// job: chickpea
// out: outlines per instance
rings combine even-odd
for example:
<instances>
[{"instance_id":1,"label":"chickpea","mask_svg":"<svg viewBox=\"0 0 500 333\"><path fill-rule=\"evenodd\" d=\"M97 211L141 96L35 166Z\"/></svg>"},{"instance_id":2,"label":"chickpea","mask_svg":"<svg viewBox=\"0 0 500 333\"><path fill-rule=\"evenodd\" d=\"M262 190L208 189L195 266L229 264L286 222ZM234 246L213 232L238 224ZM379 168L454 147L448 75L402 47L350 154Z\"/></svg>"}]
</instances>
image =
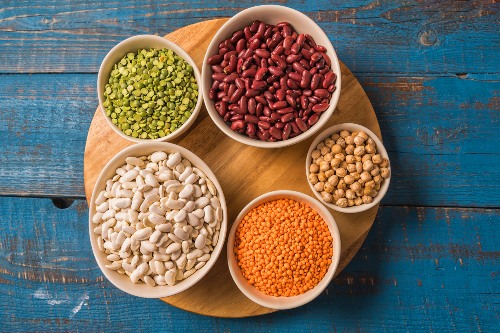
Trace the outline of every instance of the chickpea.
<instances>
[{"instance_id":1,"label":"chickpea","mask_svg":"<svg viewBox=\"0 0 500 333\"><path fill-rule=\"evenodd\" d=\"M319 166L316 164L311 164L309 168L309 171L312 173L317 173L319 170Z\"/></svg>"},{"instance_id":2,"label":"chickpea","mask_svg":"<svg viewBox=\"0 0 500 333\"><path fill-rule=\"evenodd\" d=\"M361 173L355 172L351 174L354 178L356 181L360 179L360 174Z\"/></svg>"},{"instance_id":3,"label":"chickpea","mask_svg":"<svg viewBox=\"0 0 500 333\"><path fill-rule=\"evenodd\" d=\"M321 154L320 150L313 150L311 154L311 157L314 159L316 159L320 157L321 155Z\"/></svg>"},{"instance_id":4,"label":"chickpea","mask_svg":"<svg viewBox=\"0 0 500 333\"><path fill-rule=\"evenodd\" d=\"M353 145L347 145L345 148L346 155L347 154L351 155L354 154L355 148Z\"/></svg>"},{"instance_id":5,"label":"chickpea","mask_svg":"<svg viewBox=\"0 0 500 333\"><path fill-rule=\"evenodd\" d=\"M339 144L335 144L331 149L332 153L337 154L342 152L342 148Z\"/></svg>"},{"instance_id":6,"label":"chickpea","mask_svg":"<svg viewBox=\"0 0 500 333\"><path fill-rule=\"evenodd\" d=\"M382 168L387 168L389 166L389 162L387 158L383 158L383 162L381 163L380 163L379 167Z\"/></svg>"},{"instance_id":7,"label":"chickpea","mask_svg":"<svg viewBox=\"0 0 500 333\"><path fill-rule=\"evenodd\" d=\"M335 154L334 157L335 158L337 158L341 160L342 161L346 160L345 159L345 155L342 153L337 153L339 154Z\"/></svg>"},{"instance_id":8,"label":"chickpea","mask_svg":"<svg viewBox=\"0 0 500 333\"><path fill-rule=\"evenodd\" d=\"M332 193L335 189L334 186L327 182L326 182L324 186L324 191L328 193Z\"/></svg>"},{"instance_id":9,"label":"chickpea","mask_svg":"<svg viewBox=\"0 0 500 333\"><path fill-rule=\"evenodd\" d=\"M339 180L338 176L334 175L330 177L329 177L327 181L329 183L334 186L337 186L339 181Z\"/></svg>"},{"instance_id":10,"label":"chickpea","mask_svg":"<svg viewBox=\"0 0 500 333\"><path fill-rule=\"evenodd\" d=\"M376 146L376 145L373 139L372 138L368 138L366 141L366 144L369 144L374 146L375 148Z\"/></svg>"},{"instance_id":11,"label":"chickpea","mask_svg":"<svg viewBox=\"0 0 500 333\"><path fill-rule=\"evenodd\" d=\"M376 151L376 150L374 146L370 144L366 144L368 145L365 145L365 151L370 154L374 154Z\"/></svg>"},{"instance_id":12,"label":"chickpea","mask_svg":"<svg viewBox=\"0 0 500 333\"><path fill-rule=\"evenodd\" d=\"M343 138L347 138L346 137L352 134L347 130L343 130L340 132L340 136Z\"/></svg>"},{"instance_id":13,"label":"chickpea","mask_svg":"<svg viewBox=\"0 0 500 333\"><path fill-rule=\"evenodd\" d=\"M347 170L349 173L353 173L356 172L356 165L354 164L348 164L347 166Z\"/></svg>"},{"instance_id":14,"label":"chickpea","mask_svg":"<svg viewBox=\"0 0 500 333\"><path fill-rule=\"evenodd\" d=\"M322 161L319 165L320 170L322 171L326 171L330 169L329 163L326 161Z\"/></svg>"},{"instance_id":15,"label":"chickpea","mask_svg":"<svg viewBox=\"0 0 500 333\"><path fill-rule=\"evenodd\" d=\"M354 137L352 135L348 135L350 136L345 137L345 140L348 145L354 145Z\"/></svg>"},{"instance_id":16,"label":"chickpea","mask_svg":"<svg viewBox=\"0 0 500 333\"><path fill-rule=\"evenodd\" d=\"M322 147L320 151L321 151L321 155L324 155L322 156L326 155L326 154L331 152L331 149L329 147L325 146L323 147Z\"/></svg>"},{"instance_id":17,"label":"chickpea","mask_svg":"<svg viewBox=\"0 0 500 333\"><path fill-rule=\"evenodd\" d=\"M334 133L331 137L332 140L337 141L340 137L339 133Z\"/></svg>"},{"instance_id":18,"label":"chickpea","mask_svg":"<svg viewBox=\"0 0 500 333\"><path fill-rule=\"evenodd\" d=\"M356 161L354 155L350 154L348 156L347 154L345 161L350 164L352 163L356 163Z\"/></svg>"},{"instance_id":19,"label":"chickpea","mask_svg":"<svg viewBox=\"0 0 500 333\"><path fill-rule=\"evenodd\" d=\"M341 198L336 201L336 205L342 208L343 208L347 207L348 203L348 200L345 198Z\"/></svg>"},{"instance_id":20,"label":"chickpea","mask_svg":"<svg viewBox=\"0 0 500 333\"><path fill-rule=\"evenodd\" d=\"M316 185L314 184L318 183L318 178L316 174L312 173L311 172L308 176L309 181L312 185Z\"/></svg>"},{"instance_id":21,"label":"chickpea","mask_svg":"<svg viewBox=\"0 0 500 333\"><path fill-rule=\"evenodd\" d=\"M336 175L339 177L343 177L342 178L346 176L347 174L347 173L346 169L342 168L338 168L336 171Z\"/></svg>"},{"instance_id":22,"label":"chickpea","mask_svg":"<svg viewBox=\"0 0 500 333\"><path fill-rule=\"evenodd\" d=\"M350 186L350 189L354 191L355 192L359 191L359 189L360 191L362 187L361 184L357 181L353 182Z\"/></svg>"},{"instance_id":23,"label":"chickpea","mask_svg":"<svg viewBox=\"0 0 500 333\"><path fill-rule=\"evenodd\" d=\"M363 195L365 195L369 196L373 188L369 187L364 187L363 191Z\"/></svg>"},{"instance_id":24,"label":"chickpea","mask_svg":"<svg viewBox=\"0 0 500 333\"><path fill-rule=\"evenodd\" d=\"M325 148L325 146L324 142L320 142L316 147L316 149L321 150L324 146Z\"/></svg>"},{"instance_id":25,"label":"chickpea","mask_svg":"<svg viewBox=\"0 0 500 333\"><path fill-rule=\"evenodd\" d=\"M380 169L380 175L384 178L389 178L390 174L390 170L388 168L384 167Z\"/></svg>"},{"instance_id":26,"label":"chickpea","mask_svg":"<svg viewBox=\"0 0 500 333\"><path fill-rule=\"evenodd\" d=\"M374 166L371 160L368 160L363 163L363 169L364 171L368 171L368 172L372 170L373 170ZM321 166L320 167L321 169Z\"/></svg>"},{"instance_id":27,"label":"chickpea","mask_svg":"<svg viewBox=\"0 0 500 333\"><path fill-rule=\"evenodd\" d=\"M334 158L330 163L330 164L332 168L336 168L339 167L339 166L341 162L341 160L337 158Z\"/></svg>"},{"instance_id":28,"label":"chickpea","mask_svg":"<svg viewBox=\"0 0 500 333\"><path fill-rule=\"evenodd\" d=\"M360 173L363 171L363 163L361 161L357 161L356 164L356 170L359 174Z\"/></svg>"},{"instance_id":29,"label":"chickpea","mask_svg":"<svg viewBox=\"0 0 500 333\"><path fill-rule=\"evenodd\" d=\"M372 177L367 171L363 171L360 175L360 180L364 181L362 182L364 183L372 179Z\"/></svg>"},{"instance_id":30,"label":"chickpea","mask_svg":"<svg viewBox=\"0 0 500 333\"><path fill-rule=\"evenodd\" d=\"M345 191L345 195L347 199L355 199L356 197L355 191L354 191L350 189L349 189Z\"/></svg>"},{"instance_id":31,"label":"chickpea","mask_svg":"<svg viewBox=\"0 0 500 333\"><path fill-rule=\"evenodd\" d=\"M354 139L354 143L358 146L360 146L364 144L365 140L364 138L358 135L358 137L357 135Z\"/></svg>"},{"instance_id":32,"label":"chickpea","mask_svg":"<svg viewBox=\"0 0 500 333\"><path fill-rule=\"evenodd\" d=\"M372 197L368 195L364 195L362 198L362 200L364 204L368 204L372 202L373 200L373 198Z\"/></svg>"},{"instance_id":33,"label":"chickpea","mask_svg":"<svg viewBox=\"0 0 500 333\"><path fill-rule=\"evenodd\" d=\"M379 164L383 162L382 156L380 154L376 154L372 156L372 162L375 164Z\"/></svg>"},{"instance_id":34,"label":"chickpea","mask_svg":"<svg viewBox=\"0 0 500 333\"><path fill-rule=\"evenodd\" d=\"M341 148L345 148L346 144L344 138L340 137L342 138L339 138L336 142L337 144L341 146Z\"/></svg>"},{"instance_id":35,"label":"chickpea","mask_svg":"<svg viewBox=\"0 0 500 333\"><path fill-rule=\"evenodd\" d=\"M373 170L370 171L370 173L373 177L378 176L380 172L380 168L377 166L376 165L373 169Z\"/></svg>"},{"instance_id":36,"label":"chickpea","mask_svg":"<svg viewBox=\"0 0 500 333\"><path fill-rule=\"evenodd\" d=\"M345 191L342 189L337 189L334 193L334 197L337 197L337 199L345 197Z\"/></svg>"},{"instance_id":37,"label":"chickpea","mask_svg":"<svg viewBox=\"0 0 500 333\"><path fill-rule=\"evenodd\" d=\"M365 154L365 150L364 146L359 146L357 147L356 147L354 151L354 155L359 156L363 156Z\"/></svg>"},{"instance_id":38,"label":"chickpea","mask_svg":"<svg viewBox=\"0 0 500 333\"><path fill-rule=\"evenodd\" d=\"M365 183L365 188L374 188L375 186L375 182L372 180L369 181Z\"/></svg>"},{"instance_id":39,"label":"chickpea","mask_svg":"<svg viewBox=\"0 0 500 333\"><path fill-rule=\"evenodd\" d=\"M328 153L326 154L325 154L323 158L324 158L324 161L329 162L333 159L333 157L332 153Z\"/></svg>"},{"instance_id":40,"label":"chickpea","mask_svg":"<svg viewBox=\"0 0 500 333\"><path fill-rule=\"evenodd\" d=\"M348 207L350 207L354 206L355 202L353 199L348 199Z\"/></svg>"},{"instance_id":41,"label":"chickpea","mask_svg":"<svg viewBox=\"0 0 500 333\"><path fill-rule=\"evenodd\" d=\"M360 156L355 156L356 161L358 162L362 162L362 157Z\"/></svg>"},{"instance_id":42,"label":"chickpea","mask_svg":"<svg viewBox=\"0 0 500 333\"><path fill-rule=\"evenodd\" d=\"M324 142L327 147L331 148L335 143L335 141L330 138L327 138Z\"/></svg>"},{"instance_id":43,"label":"chickpea","mask_svg":"<svg viewBox=\"0 0 500 333\"><path fill-rule=\"evenodd\" d=\"M362 204L363 204L363 202L362 197L357 197L353 200L355 201L355 205L358 206Z\"/></svg>"},{"instance_id":44,"label":"chickpea","mask_svg":"<svg viewBox=\"0 0 500 333\"><path fill-rule=\"evenodd\" d=\"M365 140L365 141L369 139L369 136L363 131L361 131L356 135L359 136Z\"/></svg>"},{"instance_id":45,"label":"chickpea","mask_svg":"<svg viewBox=\"0 0 500 333\"><path fill-rule=\"evenodd\" d=\"M356 192L356 194L358 197L362 197L363 195L363 189L360 189L360 190Z\"/></svg>"},{"instance_id":46,"label":"chickpea","mask_svg":"<svg viewBox=\"0 0 500 333\"><path fill-rule=\"evenodd\" d=\"M333 200L333 196L329 193L325 192L321 192L321 194L323 201L327 203L331 203Z\"/></svg>"},{"instance_id":47,"label":"chickpea","mask_svg":"<svg viewBox=\"0 0 500 333\"><path fill-rule=\"evenodd\" d=\"M319 182L317 183L312 187L318 192L322 192L324 188L324 182Z\"/></svg>"},{"instance_id":48,"label":"chickpea","mask_svg":"<svg viewBox=\"0 0 500 333\"><path fill-rule=\"evenodd\" d=\"M324 182L328 179L327 178L324 172L322 171L320 171L317 175L319 181Z\"/></svg>"},{"instance_id":49,"label":"chickpea","mask_svg":"<svg viewBox=\"0 0 500 333\"><path fill-rule=\"evenodd\" d=\"M335 174L335 171L331 169L328 170L324 172L325 176L325 177L329 178Z\"/></svg>"},{"instance_id":50,"label":"chickpea","mask_svg":"<svg viewBox=\"0 0 500 333\"><path fill-rule=\"evenodd\" d=\"M339 167L342 168L346 169L347 170L348 163L344 161L342 162L341 163Z\"/></svg>"},{"instance_id":51,"label":"chickpea","mask_svg":"<svg viewBox=\"0 0 500 333\"><path fill-rule=\"evenodd\" d=\"M340 179L338 185L337 183L337 188L340 189L344 190L347 189L347 185L346 185L344 180L342 179Z\"/></svg>"},{"instance_id":52,"label":"chickpea","mask_svg":"<svg viewBox=\"0 0 500 333\"><path fill-rule=\"evenodd\" d=\"M362 156L362 161L363 163L368 160L371 160L372 154L364 154L366 155Z\"/></svg>"},{"instance_id":53,"label":"chickpea","mask_svg":"<svg viewBox=\"0 0 500 333\"><path fill-rule=\"evenodd\" d=\"M380 191L381 185L380 183L376 183L376 184L374 189L378 191Z\"/></svg>"},{"instance_id":54,"label":"chickpea","mask_svg":"<svg viewBox=\"0 0 500 333\"><path fill-rule=\"evenodd\" d=\"M322 156L320 157L319 158L315 160L315 163L319 166L322 161L323 163L324 159Z\"/></svg>"},{"instance_id":55,"label":"chickpea","mask_svg":"<svg viewBox=\"0 0 500 333\"><path fill-rule=\"evenodd\" d=\"M378 192L377 190L373 189L372 190L370 193L370 196L374 197L373 198L377 196Z\"/></svg>"},{"instance_id":56,"label":"chickpea","mask_svg":"<svg viewBox=\"0 0 500 333\"><path fill-rule=\"evenodd\" d=\"M344 182L348 185L352 184L352 182L353 184L355 180L353 176L351 175L346 175L344 178Z\"/></svg>"},{"instance_id":57,"label":"chickpea","mask_svg":"<svg viewBox=\"0 0 500 333\"><path fill-rule=\"evenodd\" d=\"M366 180L363 180L360 176L360 179L356 180L362 185L364 185L365 182L366 184Z\"/></svg>"}]
</instances>

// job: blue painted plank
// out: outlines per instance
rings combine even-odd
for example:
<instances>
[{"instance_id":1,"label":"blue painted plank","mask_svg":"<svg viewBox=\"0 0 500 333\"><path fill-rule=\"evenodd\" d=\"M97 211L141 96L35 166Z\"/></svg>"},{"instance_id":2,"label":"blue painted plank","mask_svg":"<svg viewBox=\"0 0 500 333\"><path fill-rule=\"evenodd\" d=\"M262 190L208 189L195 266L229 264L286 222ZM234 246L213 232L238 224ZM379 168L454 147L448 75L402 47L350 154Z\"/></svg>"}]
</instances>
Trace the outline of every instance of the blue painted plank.
<instances>
[{"instance_id":1,"label":"blue painted plank","mask_svg":"<svg viewBox=\"0 0 500 333\"><path fill-rule=\"evenodd\" d=\"M500 163L499 143L497 130L500 124L499 75L471 75L466 78L447 76L412 77L363 75L358 77L373 103L392 162L394 171L390 189L383 203L392 205L493 207L500 202L500 183L493 180L500 179L500 169L493 166ZM0 180L0 195L84 197L83 182L83 156L87 131L97 104L95 92L95 75L44 75L0 75Z\"/></svg>"},{"instance_id":2,"label":"blue painted plank","mask_svg":"<svg viewBox=\"0 0 500 333\"><path fill-rule=\"evenodd\" d=\"M500 38L497 25L499 18L499 4L494 1L440 1L428 0L420 1L324 0L307 1L291 0L278 3L300 10L313 19L323 28L332 41L342 59L354 73L413 73L417 75L428 73L491 73L499 71L500 56L498 49ZM171 2L142 0L138 1L125 0L118 2L78 2L67 0L25 1L3 1L0 11L0 62L0 73L74 72L83 73L95 73L108 50L118 42L132 35L148 33L165 34L186 25L214 18L232 16L241 10L255 5L269 3L265 0L253 1L249 0L222 2L216 0Z\"/></svg>"},{"instance_id":3,"label":"blue painted plank","mask_svg":"<svg viewBox=\"0 0 500 333\"><path fill-rule=\"evenodd\" d=\"M496 235L499 231L500 210L474 209L382 207L373 228L361 250L350 264L315 301L301 308L255 318L233 320L205 317L179 310L160 301L136 298L119 291L104 279L93 258L87 234L87 208L85 202L77 201L67 210L56 209L48 199L10 198L0 198L0 318L3 330L11 332L48 331L126 331L269 332L344 332L365 331L386 332L463 331L492 332L499 327L498 262L500 255Z\"/></svg>"}]
</instances>

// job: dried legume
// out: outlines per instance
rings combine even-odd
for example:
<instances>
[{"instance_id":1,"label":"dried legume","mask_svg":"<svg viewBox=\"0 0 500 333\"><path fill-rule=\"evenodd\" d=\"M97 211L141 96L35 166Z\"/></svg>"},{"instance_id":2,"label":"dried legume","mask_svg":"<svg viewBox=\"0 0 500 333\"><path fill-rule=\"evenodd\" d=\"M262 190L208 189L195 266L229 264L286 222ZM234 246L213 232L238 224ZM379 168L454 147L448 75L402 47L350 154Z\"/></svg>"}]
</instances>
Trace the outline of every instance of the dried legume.
<instances>
[{"instance_id":1,"label":"dried legume","mask_svg":"<svg viewBox=\"0 0 500 333\"><path fill-rule=\"evenodd\" d=\"M181 57L171 50L165 49L140 49L135 53L129 53L114 65L104 91L105 100L103 104L106 114L117 127L128 136L144 139L155 139L169 135L183 125L191 115L197 103L198 97L198 86L191 66Z\"/></svg>"},{"instance_id":2,"label":"dried legume","mask_svg":"<svg viewBox=\"0 0 500 333\"><path fill-rule=\"evenodd\" d=\"M107 268L129 276L133 283L144 282L151 286L158 285L171 285L190 276L205 265L218 241L223 215L222 209L214 184L206 175L178 153L168 154L160 151L148 156L128 157L125 164L116 170L116 175L106 181L106 189L101 191L95 200L96 212L92 219L99 249L107 254ZM125 184L131 184L130 190L124 190Z\"/></svg>"},{"instance_id":3,"label":"dried legume","mask_svg":"<svg viewBox=\"0 0 500 333\"><path fill-rule=\"evenodd\" d=\"M275 296L293 296L302 294L316 286L326 274L332 261L333 249L333 239L326 223L320 215L306 204L289 199L280 199L265 203L256 207L246 214L236 229L234 251L237 262L244 277L259 290L268 295Z\"/></svg>"},{"instance_id":4,"label":"dried legume","mask_svg":"<svg viewBox=\"0 0 500 333\"><path fill-rule=\"evenodd\" d=\"M251 138L266 141L275 141L286 140L301 134L317 123L323 112L328 109L331 95L336 89L336 75L331 69L331 61L324 47L316 44L310 35L296 33L288 22L282 22L274 26L255 20L251 25L234 32L232 37L220 43L218 53L208 58L208 63L211 67L213 83L208 96L215 101L215 109L232 130Z\"/></svg>"}]
</instances>

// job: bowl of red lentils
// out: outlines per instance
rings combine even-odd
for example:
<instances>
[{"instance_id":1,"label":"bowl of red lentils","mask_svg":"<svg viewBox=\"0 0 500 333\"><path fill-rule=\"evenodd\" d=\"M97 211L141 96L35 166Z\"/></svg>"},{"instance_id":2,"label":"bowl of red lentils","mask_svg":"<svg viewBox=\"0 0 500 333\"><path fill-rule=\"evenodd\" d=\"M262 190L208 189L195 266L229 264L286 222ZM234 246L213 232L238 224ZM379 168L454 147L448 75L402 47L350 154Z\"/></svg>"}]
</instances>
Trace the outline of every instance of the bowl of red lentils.
<instances>
[{"instance_id":1,"label":"bowl of red lentils","mask_svg":"<svg viewBox=\"0 0 500 333\"><path fill-rule=\"evenodd\" d=\"M240 213L233 224L228 239L228 266L233 279L240 290L250 299L258 304L269 308L281 310L294 308L310 302L323 292L334 277L340 259L341 245L340 235L336 222L327 208L317 200L300 192L284 190L264 194L251 201Z\"/></svg>"},{"instance_id":2,"label":"bowl of red lentils","mask_svg":"<svg viewBox=\"0 0 500 333\"><path fill-rule=\"evenodd\" d=\"M358 213L369 209L379 204L389 188L391 168L388 154L381 141L372 131L365 127L354 123L343 123L328 128L321 132L312 143L306 156L306 175L311 189L318 199L330 208L343 213Z\"/></svg>"},{"instance_id":3,"label":"bowl of red lentils","mask_svg":"<svg viewBox=\"0 0 500 333\"><path fill-rule=\"evenodd\" d=\"M327 35L316 23L305 14L285 6L263 5L245 9L228 20L218 31L209 45L203 63L201 81L205 105L210 116L216 125L229 137L244 144L262 148L279 148L295 144L306 139L323 127L333 113L339 99L341 87L340 63L333 47Z\"/></svg>"}]
</instances>

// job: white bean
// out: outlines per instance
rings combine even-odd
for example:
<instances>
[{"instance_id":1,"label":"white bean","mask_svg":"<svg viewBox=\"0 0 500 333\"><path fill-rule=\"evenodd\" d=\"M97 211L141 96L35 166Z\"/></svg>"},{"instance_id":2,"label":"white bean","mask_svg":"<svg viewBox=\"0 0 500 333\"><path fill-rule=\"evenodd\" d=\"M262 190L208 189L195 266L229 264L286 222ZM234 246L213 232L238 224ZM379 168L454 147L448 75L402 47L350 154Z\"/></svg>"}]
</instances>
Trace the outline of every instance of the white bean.
<instances>
[{"instance_id":1,"label":"white bean","mask_svg":"<svg viewBox=\"0 0 500 333\"><path fill-rule=\"evenodd\" d=\"M166 159L168 156L165 152L159 151L160 152L156 152L151 155L151 161L155 163L157 163Z\"/></svg>"}]
</instances>

